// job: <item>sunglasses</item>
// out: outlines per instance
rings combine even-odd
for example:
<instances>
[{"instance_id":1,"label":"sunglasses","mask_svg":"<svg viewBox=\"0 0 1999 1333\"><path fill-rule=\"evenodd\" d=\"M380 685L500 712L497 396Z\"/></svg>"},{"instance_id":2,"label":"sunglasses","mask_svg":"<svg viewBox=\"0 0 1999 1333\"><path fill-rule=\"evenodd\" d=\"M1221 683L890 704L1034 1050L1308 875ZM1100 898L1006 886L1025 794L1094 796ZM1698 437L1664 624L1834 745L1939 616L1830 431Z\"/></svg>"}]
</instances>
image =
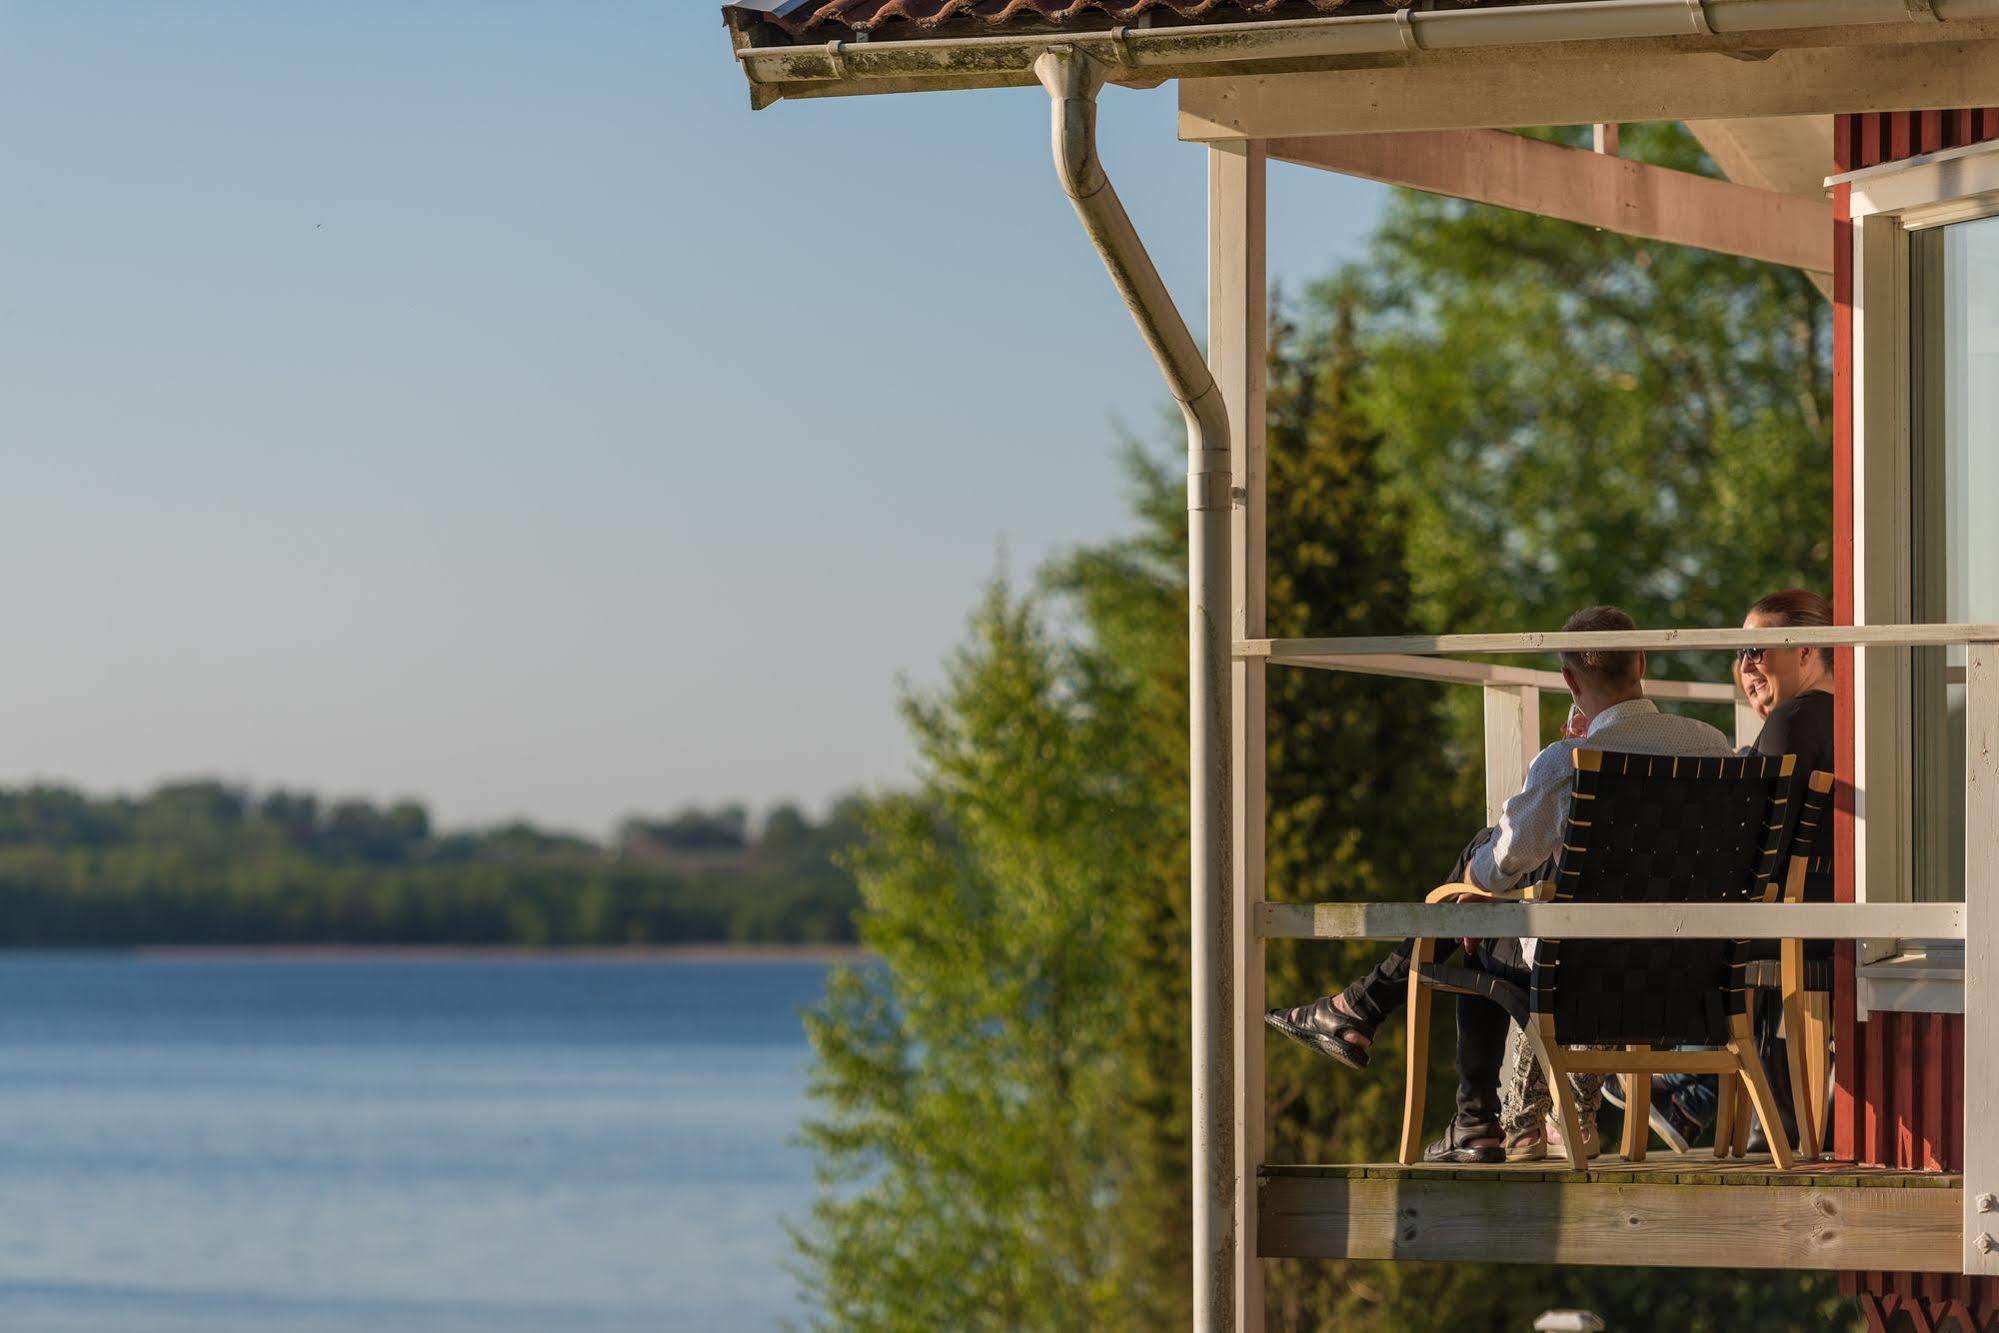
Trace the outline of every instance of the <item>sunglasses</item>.
<instances>
[{"instance_id":1,"label":"sunglasses","mask_svg":"<svg viewBox=\"0 0 1999 1333\"><path fill-rule=\"evenodd\" d=\"M1761 664L1768 649L1761 647L1748 647L1738 651L1738 664L1746 666Z\"/></svg>"}]
</instances>

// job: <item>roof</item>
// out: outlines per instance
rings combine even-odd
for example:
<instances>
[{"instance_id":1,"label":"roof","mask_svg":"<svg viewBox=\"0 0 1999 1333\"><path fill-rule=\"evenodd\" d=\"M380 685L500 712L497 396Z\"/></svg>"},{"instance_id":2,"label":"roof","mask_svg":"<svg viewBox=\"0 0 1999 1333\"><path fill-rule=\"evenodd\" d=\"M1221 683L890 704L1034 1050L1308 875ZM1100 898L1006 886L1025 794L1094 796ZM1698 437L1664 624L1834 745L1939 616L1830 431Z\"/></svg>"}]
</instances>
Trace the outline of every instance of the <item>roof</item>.
<instances>
[{"instance_id":1,"label":"roof","mask_svg":"<svg viewBox=\"0 0 1999 1333\"><path fill-rule=\"evenodd\" d=\"M727 23L759 45L822 42L831 40L921 38L1100 30L1120 25L1227 23L1325 16L1347 8L1350 0L741 0L723 7ZM1383 4L1358 3L1354 8L1378 12Z\"/></svg>"}]
</instances>

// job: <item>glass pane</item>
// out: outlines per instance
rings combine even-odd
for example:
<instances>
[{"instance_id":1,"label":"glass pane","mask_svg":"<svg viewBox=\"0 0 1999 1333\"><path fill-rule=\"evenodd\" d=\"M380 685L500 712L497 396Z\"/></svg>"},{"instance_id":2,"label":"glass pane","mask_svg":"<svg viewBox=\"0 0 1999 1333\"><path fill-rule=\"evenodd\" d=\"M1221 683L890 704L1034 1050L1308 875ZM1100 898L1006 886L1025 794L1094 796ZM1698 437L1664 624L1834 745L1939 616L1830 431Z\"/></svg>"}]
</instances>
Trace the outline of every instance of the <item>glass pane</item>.
<instances>
[{"instance_id":1,"label":"glass pane","mask_svg":"<svg viewBox=\"0 0 1999 1333\"><path fill-rule=\"evenodd\" d=\"M1912 342L1913 454L1916 507L1914 518L1915 612L1921 621L1999 622L1999 448L1999 216L1942 228L1913 237L1912 308L1917 320ZM1915 891L1918 898L1962 900L1964 877L1965 649L1960 647L1914 653L1916 842L1914 855Z\"/></svg>"}]
</instances>

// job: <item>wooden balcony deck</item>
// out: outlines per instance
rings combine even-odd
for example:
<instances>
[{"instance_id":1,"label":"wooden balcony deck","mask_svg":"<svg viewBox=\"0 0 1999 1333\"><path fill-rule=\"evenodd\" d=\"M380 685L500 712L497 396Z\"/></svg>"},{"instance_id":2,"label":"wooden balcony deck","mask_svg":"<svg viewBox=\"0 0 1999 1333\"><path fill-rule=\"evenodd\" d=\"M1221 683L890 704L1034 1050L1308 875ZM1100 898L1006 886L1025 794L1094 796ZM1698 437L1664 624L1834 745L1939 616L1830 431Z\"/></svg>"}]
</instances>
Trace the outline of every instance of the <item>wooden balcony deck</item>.
<instances>
[{"instance_id":1,"label":"wooden balcony deck","mask_svg":"<svg viewBox=\"0 0 1999 1333\"><path fill-rule=\"evenodd\" d=\"M1574 1172L1558 1161L1481 1167L1373 1165L1268 1165L1259 1172L1258 1252L1261 1256L1650 1266L1962 1272L1962 1177L1828 1164L1778 1172L1766 1156L1719 1162L1704 1150L1682 1156L1666 1152L1634 1164L1607 1154L1589 1172Z\"/></svg>"}]
</instances>

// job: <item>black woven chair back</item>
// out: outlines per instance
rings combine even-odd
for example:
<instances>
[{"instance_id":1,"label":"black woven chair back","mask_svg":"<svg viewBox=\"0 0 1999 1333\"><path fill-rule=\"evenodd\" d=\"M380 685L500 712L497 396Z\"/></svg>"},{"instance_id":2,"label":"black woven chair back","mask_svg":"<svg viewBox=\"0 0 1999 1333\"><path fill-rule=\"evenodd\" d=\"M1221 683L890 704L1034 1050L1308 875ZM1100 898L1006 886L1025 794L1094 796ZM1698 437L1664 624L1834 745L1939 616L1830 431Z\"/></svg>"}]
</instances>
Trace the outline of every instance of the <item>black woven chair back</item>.
<instances>
[{"instance_id":1,"label":"black woven chair back","mask_svg":"<svg viewBox=\"0 0 1999 1333\"><path fill-rule=\"evenodd\" d=\"M1778 868L1793 757L1757 755L1695 758L1578 750L1570 813L1554 875L1556 901L1635 903L1722 903L1760 901ZM1745 1012L1746 940L1545 940L1536 945L1530 1005L1535 1014L1553 1014L1556 1040L1565 1045L1720 1045L1727 1041L1730 1015Z\"/></svg>"},{"instance_id":2,"label":"black woven chair back","mask_svg":"<svg viewBox=\"0 0 1999 1333\"><path fill-rule=\"evenodd\" d=\"M1787 814L1790 820L1776 875L1780 890L1785 884L1794 857L1805 857L1807 868L1804 885L1804 901L1817 903L1834 901L1831 812L1833 807L1833 779L1831 774L1812 775L1794 772L1789 782ZM1806 990L1829 990L1834 942L1827 940L1806 940ZM1777 940L1758 940L1750 943L1751 960L1776 960L1780 954ZM1818 777L1823 790L1812 790L1812 778Z\"/></svg>"}]
</instances>

